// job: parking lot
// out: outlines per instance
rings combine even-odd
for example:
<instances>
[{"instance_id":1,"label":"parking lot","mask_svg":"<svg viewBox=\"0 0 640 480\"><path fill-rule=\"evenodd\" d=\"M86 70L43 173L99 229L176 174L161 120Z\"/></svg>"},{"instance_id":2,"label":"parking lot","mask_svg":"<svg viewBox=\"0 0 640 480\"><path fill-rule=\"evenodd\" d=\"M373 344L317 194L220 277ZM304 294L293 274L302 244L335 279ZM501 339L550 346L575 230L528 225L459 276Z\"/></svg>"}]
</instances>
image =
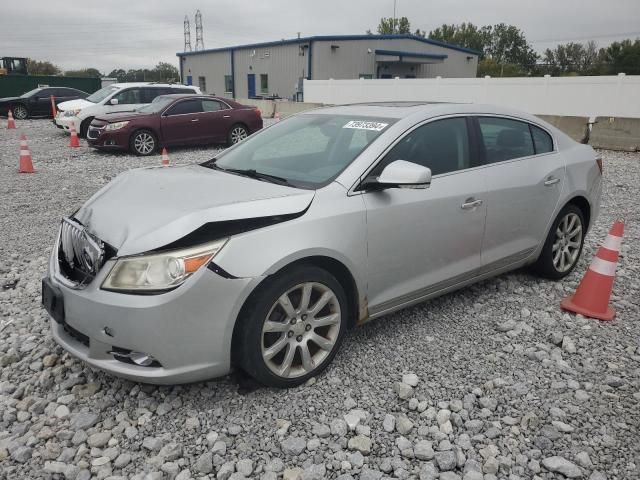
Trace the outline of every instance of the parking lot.
<instances>
[{"instance_id":1,"label":"parking lot","mask_svg":"<svg viewBox=\"0 0 640 480\"><path fill-rule=\"evenodd\" d=\"M372 322L349 333L339 353L326 372L299 388L288 390L256 388L233 376L216 381L176 387L160 387L131 383L94 370L65 353L50 337L47 315L40 305L40 283L61 217L70 214L98 189L126 169L160 164L160 154L145 158L97 152L86 147L71 150L68 137L46 120L19 121L18 130L6 130L3 119L0 140L0 478L201 478L410 478L450 480L550 478L640 479L640 252L640 153L603 152L605 181L601 214L588 236L580 266L563 282L542 281L524 270L504 275ZM619 313L613 322L603 323L563 313L558 306L562 298L574 290L614 220L623 215L627 221L612 303ZM218 150L212 147L171 150L172 164L194 163L212 158ZM36 174L17 174L20 132L27 135Z\"/></svg>"}]
</instances>

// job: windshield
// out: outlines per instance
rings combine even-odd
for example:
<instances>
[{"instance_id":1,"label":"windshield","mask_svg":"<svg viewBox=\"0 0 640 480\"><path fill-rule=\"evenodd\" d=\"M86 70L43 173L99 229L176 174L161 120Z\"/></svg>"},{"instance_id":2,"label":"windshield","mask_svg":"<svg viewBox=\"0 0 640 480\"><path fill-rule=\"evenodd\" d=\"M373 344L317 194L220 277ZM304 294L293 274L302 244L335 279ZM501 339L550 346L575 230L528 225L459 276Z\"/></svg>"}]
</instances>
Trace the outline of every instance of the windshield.
<instances>
[{"instance_id":1,"label":"windshield","mask_svg":"<svg viewBox=\"0 0 640 480\"><path fill-rule=\"evenodd\" d=\"M91 95L85 99L93 103L98 103L106 98L119 89L120 88L113 86L108 86L101 89L95 92Z\"/></svg>"},{"instance_id":2,"label":"windshield","mask_svg":"<svg viewBox=\"0 0 640 480\"><path fill-rule=\"evenodd\" d=\"M278 177L285 180L291 185L304 188L318 188L328 183L335 178L374 140L396 120L391 119L351 116L343 115L306 114L293 117L260 132L219 157L215 162L215 167L236 171L243 170L267 176ZM203 165L210 167L211 163Z\"/></svg>"},{"instance_id":3,"label":"windshield","mask_svg":"<svg viewBox=\"0 0 640 480\"><path fill-rule=\"evenodd\" d=\"M21 95L20 98L25 98L29 97L33 95L41 90L41 88L36 88Z\"/></svg>"},{"instance_id":4,"label":"windshield","mask_svg":"<svg viewBox=\"0 0 640 480\"><path fill-rule=\"evenodd\" d=\"M155 113L159 112L169 105L173 100L173 98L165 96L158 96L149 104L143 106L136 109L137 112L148 113Z\"/></svg>"}]
</instances>

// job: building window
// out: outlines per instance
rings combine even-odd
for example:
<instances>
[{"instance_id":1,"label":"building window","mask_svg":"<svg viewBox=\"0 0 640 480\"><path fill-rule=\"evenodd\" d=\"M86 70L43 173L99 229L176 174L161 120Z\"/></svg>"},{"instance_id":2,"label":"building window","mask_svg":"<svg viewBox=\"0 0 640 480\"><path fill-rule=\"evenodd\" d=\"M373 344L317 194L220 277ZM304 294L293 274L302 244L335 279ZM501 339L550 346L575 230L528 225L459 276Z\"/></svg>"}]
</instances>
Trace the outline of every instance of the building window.
<instances>
[{"instance_id":1,"label":"building window","mask_svg":"<svg viewBox=\"0 0 640 480\"><path fill-rule=\"evenodd\" d=\"M201 91L201 92L206 93L206 77L202 76L200 76L198 77L199 87Z\"/></svg>"},{"instance_id":2,"label":"building window","mask_svg":"<svg viewBox=\"0 0 640 480\"><path fill-rule=\"evenodd\" d=\"M268 75L266 74L260 74L260 79L261 93L268 93L269 90L268 85Z\"/></svg>"},{"instance_id":3,"label":"building window","mask_svg":"<svg viewBox=\"0 0 640 480\"><path fill-rule=\"evenodd\" d=\"M225 93L232 93L233 91L233 77L230 75L225 75L224 77L225 89Z\"/></svg>"},{"instance_id":4,"label":"building window","mask_svg":"<svg viewBox=\"0 0 640 480\"><path fill-rule=\"evenodd\" d=\"M373 75L371 74L359 74L359 79L373 79Z\"/></svg>"}]
</instances>

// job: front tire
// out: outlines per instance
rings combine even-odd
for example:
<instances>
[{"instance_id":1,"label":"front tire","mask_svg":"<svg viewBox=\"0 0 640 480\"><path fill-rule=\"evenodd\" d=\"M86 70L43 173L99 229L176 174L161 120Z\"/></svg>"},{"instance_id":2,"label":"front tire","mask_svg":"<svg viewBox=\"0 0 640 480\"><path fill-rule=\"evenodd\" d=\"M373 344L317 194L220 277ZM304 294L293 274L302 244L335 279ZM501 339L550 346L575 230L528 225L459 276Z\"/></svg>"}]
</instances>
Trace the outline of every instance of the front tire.
<instances>
[{"instance_id":1,"label":"front tire","mask_svg":"<svg viewBox=\"0 0 640 480\"><path fill-rule=\"evenodd\" d=\"M158 144L157 139L153 132L143 129L135 132L130 138L130 150L138 156L149 156L155 152Z\"/></svg>"},{"instance_id":2,"label":"front tire","mask_svg":"<svg viewBox=\"0 0 640 480\"><path fill-rule=\"evenodd\" d=\"M273 387L284 388L298 386L325 369L337 353L347 327L348 303L344 290L338 281L325 270L309 265L304 265L276 274L257 294L245 310L238 326L234 356L244 370L262 384Z\"/></svg>"},{"instance_id":3,"label":"front tire","mask_svg":"<svg viewBox=\"0 0 640 480\"><path fill-rule=\"evenodd\" d=\"M94 118L95 117L88 117L88 118L81 122L80 129L78 133L79 137L82 138L86 138L89 127Z\"/></svg>"},{"instance_id":4,"label":"front tire","mask_svg":"<svg viewBox=\"0 0 640 480\"><path fill-rule=\"evenodd\" d=\"M245 126L240 124L236 124L230 129L227 138L227 142L229 146L235 145L249 136L248 130Z\"/></svg>"},{"instance_id":5,"label":"front tire","mask_svg":"<svg viewBox=\"0 0 640 480\"><path fill-rule=\"evenodd\" d=\"M12 112L15 119L19 120L23 120L28 118L29 114L27 109L24 105L20 104L18 104L13 107L13 111Z\"/></svg>"},{"instance_id":6,"label":"front tire","mask_svg":"<svg viewBox=\"0 0 640 480\"><path fill-rule=\"evenodd\" d=\"M586 226L583 213L576 205L568 204L560 212L551 227L540 256L533 267L538 274L549 279L557 280L565 277L575 268L582 252L586 230Z\"/></svg>"}]
</instances>

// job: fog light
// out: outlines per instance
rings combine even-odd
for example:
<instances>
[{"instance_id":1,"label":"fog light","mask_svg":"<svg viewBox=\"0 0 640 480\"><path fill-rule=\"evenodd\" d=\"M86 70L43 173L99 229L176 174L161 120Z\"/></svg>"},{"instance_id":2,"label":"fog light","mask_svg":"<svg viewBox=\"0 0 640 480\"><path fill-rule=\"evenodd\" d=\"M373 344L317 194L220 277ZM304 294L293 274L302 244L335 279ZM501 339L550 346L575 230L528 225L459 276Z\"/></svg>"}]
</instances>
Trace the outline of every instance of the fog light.
<instances>
[{"instance_id":1,"label":"fog light","mask_svg":"<svg viewBox=\"0 0 640 480\"><path fill-rule=\"evenodd\" d=\"M142 352L131 352L129 357L132 361L138 365L143 366L149 366L155 362L155 358L150 355L146 354Z\"/></svg>"},{"instance_id":2,"label":"fog light","mask_svg":"<svg viewBox=\"0 0 640 480\"><path fill-rule=\"evenodd\" d=\"M141 352L131 351L114 347L114 349L108 352L107 352L115 357L115 359L124 362L146 367L156 367L161 366L160 364L152 355Z\"/></svg>"}]
</instances>

